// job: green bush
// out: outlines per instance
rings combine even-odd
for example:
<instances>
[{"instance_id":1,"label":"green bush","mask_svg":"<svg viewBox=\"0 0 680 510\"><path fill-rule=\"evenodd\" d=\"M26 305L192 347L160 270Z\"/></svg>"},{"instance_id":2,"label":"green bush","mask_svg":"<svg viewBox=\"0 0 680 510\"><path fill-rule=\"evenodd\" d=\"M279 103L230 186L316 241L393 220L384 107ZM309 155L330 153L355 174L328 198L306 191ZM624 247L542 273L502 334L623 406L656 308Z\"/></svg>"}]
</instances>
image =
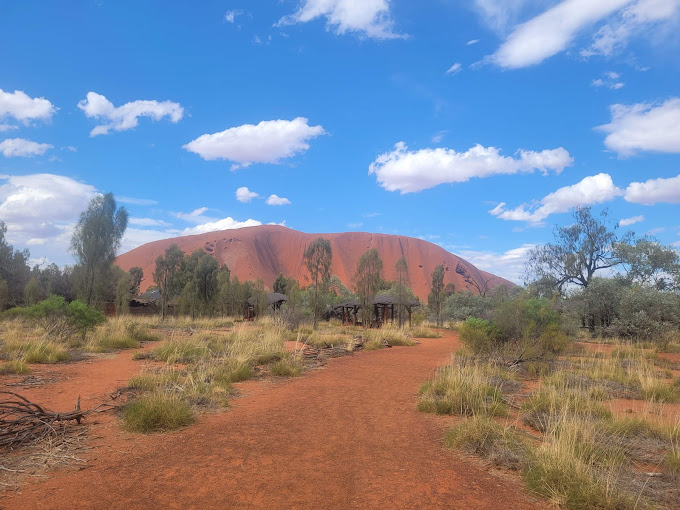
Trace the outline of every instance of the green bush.
<instances>
[{"instance_id":1,"label":"green bush","mask_svg":"<svg viewBox=\"0 0 680 510\"><path fill-rule=\"evenodd\" d=\"M458 328L459 336L464 344L473 354L480 355L487 355L492 353L498 346L499 331L495 324L483 319L473 318L469 318Z\"/></svg>"}]
</instances>

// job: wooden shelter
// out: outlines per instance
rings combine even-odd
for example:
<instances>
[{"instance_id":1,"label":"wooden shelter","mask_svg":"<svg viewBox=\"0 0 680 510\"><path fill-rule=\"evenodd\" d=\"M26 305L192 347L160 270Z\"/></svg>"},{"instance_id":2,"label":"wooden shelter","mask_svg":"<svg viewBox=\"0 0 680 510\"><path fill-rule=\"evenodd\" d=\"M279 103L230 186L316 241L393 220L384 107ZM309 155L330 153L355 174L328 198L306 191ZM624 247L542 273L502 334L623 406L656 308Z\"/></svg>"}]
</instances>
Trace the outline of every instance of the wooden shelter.
<instances>
[{"instance_id":1,"label":"wooden shelter","mask_svg":"<svg viewBox=\"0 0 680 510\"><path fill-rule=\"evenodd\" d=\"M270 293L267 297L267 305L271 307L274 312L278 311L280 308L288 299L286 295L279 293ZM255 310L256 301L252 298L248 298L248 305L246 311L246 315L245 319L250 320L254 319L256 315Z\"/></svg>"},{"instance_id":2,"label":"wooden shelter","mask_svg":"<svg viewBox=\"0 0 680 510\"><path fill-rule=\"evenodd\" d=\"M386 322L394 323L395 315L395 306L398 310L399 304L398 300L389 294L379 294L372 300L373 312L373 316L372 325L379 327ZM361 308L360 300L351 300L334 306L334 315L340 318L344 324L362 325L362 321L359 317L359 312ZM411 325L412 309L420 305L419 301L410 299L403 302L403 305L408 315L409 321L409 326Z\"/></svg>"}]
</instances>

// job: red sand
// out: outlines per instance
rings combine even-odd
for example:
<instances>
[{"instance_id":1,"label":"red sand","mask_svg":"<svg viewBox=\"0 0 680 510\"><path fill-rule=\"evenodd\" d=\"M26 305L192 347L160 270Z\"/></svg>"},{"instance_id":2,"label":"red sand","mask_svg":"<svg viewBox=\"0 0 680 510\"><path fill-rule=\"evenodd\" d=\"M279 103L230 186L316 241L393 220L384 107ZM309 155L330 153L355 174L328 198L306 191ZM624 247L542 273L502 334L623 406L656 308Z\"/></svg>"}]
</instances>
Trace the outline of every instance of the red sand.
<instances>
[{"instance_id":1,"label":"red sand","mask_svg":"<svg viewBox=\"0 0 680 510\"><path fill-rule=\"evenodd\" d=\"M410 285L416 295L422 300L426 300L430 291L431 275L437 265L443 264L445 268L445 284L454 283L458 292L464 289L476 290L464 282L463 277L455 272L458 264L465 266L471 275L480 283L493 278L489 283L490 288L500 285L513 286L508 281L477 269L474 265L434 244L410 237L353 232L349 233L307 234L283 227L266 225L180 237L148 243L118 257L115 262L126 271L135 266L143 267L144 275L141 287L143 291L153 284L152 276L155 266L155 259L172 244L177 244L186 254L200 248L214 255L220 264L226 264L239 281L262 279L270 289L279 273L297 279L303 287L310 283L309 274L303 263L303 254L309 243L320 236L330 241L333 253L332 272L349 288L355 287L352 279L360 256L369 249L376 248L383 262L383 277L388 280L396 280L395 265L403 255L408 263Z\"/></svg>"},{"instance_id":2,"label":"red sand","mask_svg":"<svg viewBox=\"0 0 680 510\"><path fill-rule=\"evenodd\" d=\"M444 427L452 420L416 411L417 390L437 366L446 363L458 345L456 336L447 332L442 339L424 339L420 345L367 352L331 361L326 367L294 380L252 381L239 385L243 393L228 411L201 416L197 423L184 431L147 436L124 433L110 416L91 428L91 434L102 436L89 456L90 467L84 470L64 469L53 472L47 481L27 481L18 494L9 494L0 501L2 509L48 508L52 509L221 508L326 508L330 509L435 508L548 508L548 503L533 501L516 478L488 472L481 462L441 448ZM89 405L138 370L140 363L131 361L131 352L125 352L112 359L58 367L69 379L24 393L34 398L58 395L54 407L70 407L78 392Z\"/></svg>"}]
</instances>

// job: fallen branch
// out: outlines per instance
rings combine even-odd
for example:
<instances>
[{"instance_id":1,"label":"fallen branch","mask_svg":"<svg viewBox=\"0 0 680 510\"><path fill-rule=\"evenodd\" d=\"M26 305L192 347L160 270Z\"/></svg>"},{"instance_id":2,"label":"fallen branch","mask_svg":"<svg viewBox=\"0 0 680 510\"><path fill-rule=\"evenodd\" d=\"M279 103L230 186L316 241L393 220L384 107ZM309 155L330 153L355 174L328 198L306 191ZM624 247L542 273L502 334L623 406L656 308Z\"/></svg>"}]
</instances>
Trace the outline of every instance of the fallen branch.
<instances>
[{"instance_id":1,"label":"fallen branch","mask_svg":"<svg viewBox=\"0 0 680 510\"><path fill-rule=\"evenodd\" d=\"M10 449L48 437L57 435L61 425L74 421L79 424L88 415L95 412L102 412L115 406L108 404L101 404L93 409L82 411L80 405L80 397L78 397L74 410L65 412L56 412L50 411L14 392L0 391L0 447L8 448Z\"/></svg>"}]
</instances>

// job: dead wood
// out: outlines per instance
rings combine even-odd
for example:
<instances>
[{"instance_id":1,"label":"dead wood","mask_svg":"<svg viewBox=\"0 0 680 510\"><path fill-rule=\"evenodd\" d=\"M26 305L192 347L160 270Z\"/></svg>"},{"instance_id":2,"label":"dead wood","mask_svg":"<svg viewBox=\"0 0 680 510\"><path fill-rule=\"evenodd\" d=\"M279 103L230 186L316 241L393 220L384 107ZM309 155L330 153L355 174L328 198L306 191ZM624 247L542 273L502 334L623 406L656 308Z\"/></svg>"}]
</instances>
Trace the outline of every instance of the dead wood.
<instances>
[{"instance_id":1,"label":"dead wood","mask_svg":"<svg viewBox=\"0 0 680 510\"><path fill-rule=\"evenodd\" d=\"M75 407L72 411L60 412L55 412L48 410L37 404L14 392L0 391L0 448L10 449L63 433L63 428L56 425L75 421L78 425L88 415L95 412L101 412L116 406L109 404L102 404L90 410L81 410L79 395Z\"/></svg>"}]
</instances>

